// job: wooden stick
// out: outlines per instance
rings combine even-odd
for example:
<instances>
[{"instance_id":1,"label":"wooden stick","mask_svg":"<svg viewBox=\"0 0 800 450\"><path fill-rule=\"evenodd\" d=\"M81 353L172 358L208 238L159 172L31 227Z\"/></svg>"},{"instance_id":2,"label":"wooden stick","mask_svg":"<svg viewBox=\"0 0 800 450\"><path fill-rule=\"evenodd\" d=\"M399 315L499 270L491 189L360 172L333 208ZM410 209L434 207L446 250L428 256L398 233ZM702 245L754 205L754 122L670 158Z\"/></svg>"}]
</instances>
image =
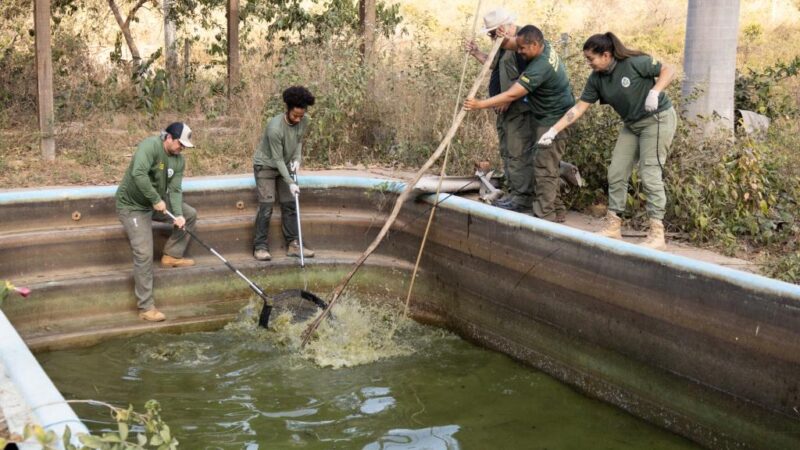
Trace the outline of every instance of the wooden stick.
<instances>
[{"instance_id":1,"label":"wooden stick","mask_svg":"<svg viewBox=\"0 0 800 450\"><path fill-rule=\"evenodd\" d=\"M431 226L437 209L443 178L445 176L450 147L449 141L444 154L443 162L441 168L434 200L419 249L415 264L410 281L404 306L403 317L407 317L414 286L416 278ZM454 121L462 103L461 96L467 66L469 58L469 54L465 51L464 59L456 101L453 114ZM482 1L479 0L477 6L472 25L472 39L475 39L475 32ZM392 337L396 329L397 323L396 323L389 336Z\"/></svg>"},{"instance_id":2,"label":"wooden stick","mask_svg":"<svg viewBox=\"0 0 800 450\"><path fill-rule=\"evenodd\" d=\"M467 112L462 107L452 124L448 132L434 153L423 165L411 181L407 183L405 188L396 201L393 209L388 219L372 243L358 259L352 269L334 290L327 307L304 331L301 348L305 346L321 323L328 315L351 279L363 263L374 251L382 241L399 214L400 210L419 180L424 174L442 154L454 136ZM467 99L474 97L488 71L495 56L499 49L503 39L495 39L493 47L472 87L467 95Z\"/></svg>"}]
</instances>

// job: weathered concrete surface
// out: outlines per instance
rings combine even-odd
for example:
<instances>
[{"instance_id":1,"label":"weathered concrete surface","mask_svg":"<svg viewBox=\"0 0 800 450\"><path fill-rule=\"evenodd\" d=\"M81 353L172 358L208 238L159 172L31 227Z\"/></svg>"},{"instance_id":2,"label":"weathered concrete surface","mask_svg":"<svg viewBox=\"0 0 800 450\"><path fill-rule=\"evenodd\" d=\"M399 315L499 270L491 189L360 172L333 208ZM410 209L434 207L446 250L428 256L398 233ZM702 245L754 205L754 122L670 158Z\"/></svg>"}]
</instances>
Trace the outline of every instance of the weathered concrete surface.
<instances>
[{"instance_id":1,"label":"weathered concrete surface","mask_svg":"<svg viewBox=\"0 0 800 450\"><path fill-rule=\"evenodd\" d=\"M710 447L797 448L800 444L800 288L640 247L449 196L437 213L428 242L414 299L418 318L452 328L469 339L517 358L595 396ZM130 275L130 253L107 191L73 192L67 200L54 194L34 202L0 198L0 214L12 219L0 225L1 272L33 285L36 297L7 303L4 309L31 346L39 350L89 344L113 335L129 335L157 330L179 331L217 327L231 318L250 295L247 287L197 244L189 248L199 265L188 269L156 269L156 302L171 318L163 325L144 324L136 318ZM303 177L303 236L318 253L306 270L311 291L327 293L379 231L394 200L393 183L357 178ZM303 285L295 259L280 257L265 265L249 257L255 202L251 178L229 178L212 190L199 183L187 191L187 201L199 208L199 235L260 283L269 292ZM354 282L352 289L403 298L432 199L407 204L390 234ZM281 256L277 213L271 235L273 254ZM163 243L168 229L161 228L157 240ZM67 213L83 212L77 224Z\"/></svg>"},{"instance_id":2,"label":"weathered concrete surface","mask_svg":"<svg viewBox=\"0 0 800 450\"><path fill-rule=\"evenodd\" d=\"M800 441L798 414L800 371L800 305L797 288L780 283L755 283L762 278L743 273L707 271L708 267L627 244L611 241L555 225L522 217L517 222L505 219L492 208L471 208L460 199L460 210L443 208L437 215L437 224L430 237L424 265L427 273L447 282L459 295L443 303L425 302L425 307L446 317L446 324L472 339L519 358L596 396L712 447L744 446L793 449Z\"/></svg>"}]
</instances>

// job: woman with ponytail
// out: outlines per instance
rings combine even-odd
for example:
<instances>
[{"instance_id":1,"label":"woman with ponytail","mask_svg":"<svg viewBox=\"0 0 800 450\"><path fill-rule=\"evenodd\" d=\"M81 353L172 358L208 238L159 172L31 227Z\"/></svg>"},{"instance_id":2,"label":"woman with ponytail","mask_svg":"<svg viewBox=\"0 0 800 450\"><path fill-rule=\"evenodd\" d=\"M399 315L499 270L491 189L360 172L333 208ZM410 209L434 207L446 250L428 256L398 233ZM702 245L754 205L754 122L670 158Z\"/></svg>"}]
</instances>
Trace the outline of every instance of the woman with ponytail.
<instances>
[{"instance_id":1,"label":"woman with ponytail","mask_svg":"<svg viewBox=\"0 0 800 450\"><path fill-rule=\"evenodd\" d=\"M638 159L640 176L647 199L646 209L651 226L643 246L660 250L666 247L663 223L666 201L662 169L677 127L677 116L668 97L663 92L674 78L674 69L637 50L627 49L614 33L592 35L583 46L584 56L592 70L579 101L537 141L539 145L548 145L555 139L556 135L581 117L593 103L609 104L620 116L624 123L616 143L608 169L609 201L606 225L599 235L621 239L621 219L618 215L625 210L628 185L634 163Z\"/></svg>"}]
</instances>

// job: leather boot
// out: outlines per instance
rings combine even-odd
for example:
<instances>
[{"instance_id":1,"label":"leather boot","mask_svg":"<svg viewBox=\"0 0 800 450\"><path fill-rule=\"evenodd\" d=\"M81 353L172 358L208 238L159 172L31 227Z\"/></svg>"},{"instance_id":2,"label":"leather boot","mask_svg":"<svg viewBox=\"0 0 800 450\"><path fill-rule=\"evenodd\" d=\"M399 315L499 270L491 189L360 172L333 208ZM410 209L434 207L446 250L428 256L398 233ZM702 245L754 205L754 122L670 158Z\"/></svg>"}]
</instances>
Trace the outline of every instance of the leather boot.
<instances>
[{"instance_id":1,"label":"leather boot","mask_svg":"<svg viewBox=\"0 0 800 450\"><path fill-rule=\"evenodd\" d=\"M167 267L186 267L192 266L196 263L194 260L187 258L175 258L171 256L167 255L163 255L161 262L162 266Z\"/></svg>"},{"instance_id":2,"label":"leather boot","mask_svg":"<svg viewBox=\"0 0 800 450\"><path fill-rule=\"evenodd\" d=\"M660 219L650 219L650 228L645 241L640 244L641 246L653 249L660 250L666 249L664 224Z\"/></svg>"},{"instance_id":3,"label":"leather boot","mask_svg":"<svg viewBox=\"0 0 800 450\"><path fill-rule=\"evenodd\" d=\"M146 321L157 322L164 321L166 318L164 314L155 308L138 313L140 318Z\"/></svg>"},{"instance_id":4,"label":"leather boot","mask_svg":"<svg viewBox=\"0 0 800 450\"><path fill-rule=\"evenodd\" d=\"M254 257L256 260L263 261L267 261L271 260L271 255L267 249L257 249L255 250L254 251Z\"/></svg>"},{"instance_id":5,"label":"leather boot","mask_svg":"<svg viewBox=\"0 0 800 450\"><path fill-rule=\"evenodd\" d=\"M287 247L287 256L291 256L298 257L300 256L300 246L298 240L292 240ZM313 250L307 248L307 247L303 246L303 254L304 258L310 258L314 257L315 253Z\"/></svg>"},{"instance_id":6,"label":"leather boot","mask_svg":"<svg viewBox=\"0 0 800 450\"><path fill-rule=\"evenodd\" d=\"M616 213L612 211L608 211L604 219L605 224L604 228L597 233L598 235L611 238L618 239L622 239L621 230L622 220Z\"/></svg>"}]
</instances>

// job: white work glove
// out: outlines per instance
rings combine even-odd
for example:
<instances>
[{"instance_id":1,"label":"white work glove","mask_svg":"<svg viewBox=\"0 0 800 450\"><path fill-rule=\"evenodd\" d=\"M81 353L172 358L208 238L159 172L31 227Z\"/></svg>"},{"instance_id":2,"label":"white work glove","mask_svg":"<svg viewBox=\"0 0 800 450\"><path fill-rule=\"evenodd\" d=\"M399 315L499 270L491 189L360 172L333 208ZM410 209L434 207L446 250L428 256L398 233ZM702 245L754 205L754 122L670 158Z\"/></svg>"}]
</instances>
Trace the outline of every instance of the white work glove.
<instances>
[{"instance_id":1,"label":"white work glove","mask_svg":"<svg viewBox=\"0 0 800 450\"><path fill-rule=\"evenodd\" d=\"M294 160L290 162L289 168L291 172L296 173L299 169L300 165L300 161L298 160Z\"/></svg>"},{"instance_id":2,"label":"white work glove","mask_svg":"<svg viewBox=\"0 0 800 450\"><path fill-rule=\"evenodd\" d=\"M537 143L538 145L545 146L551 145L553 141L558 133L553 126L546 133L542 135L542 136Z\"/></svg>"},{"instance_id":3,"label":"white work glove","mask_svg":"<svg viewBox=\"0 0 800 450\"><path fill-rule=\"evenodd\" d=\"M290 192L293 196L295 196L299 195L300 191L300 190L299 186L295 183L291 183L289 186Z\"/></svg>"},{"instance_id":4,"label":"white work glove","mask_svg":"<svg viewBox=\"0 0 800 450\"><path fill-rule=\"evenodd\" d=\"M646 112L653 112L657 110L659 101L659 97L660 91L653 89L651 89L648 94L645 103L644 108Z\"/></svg>"}]
</instances>

